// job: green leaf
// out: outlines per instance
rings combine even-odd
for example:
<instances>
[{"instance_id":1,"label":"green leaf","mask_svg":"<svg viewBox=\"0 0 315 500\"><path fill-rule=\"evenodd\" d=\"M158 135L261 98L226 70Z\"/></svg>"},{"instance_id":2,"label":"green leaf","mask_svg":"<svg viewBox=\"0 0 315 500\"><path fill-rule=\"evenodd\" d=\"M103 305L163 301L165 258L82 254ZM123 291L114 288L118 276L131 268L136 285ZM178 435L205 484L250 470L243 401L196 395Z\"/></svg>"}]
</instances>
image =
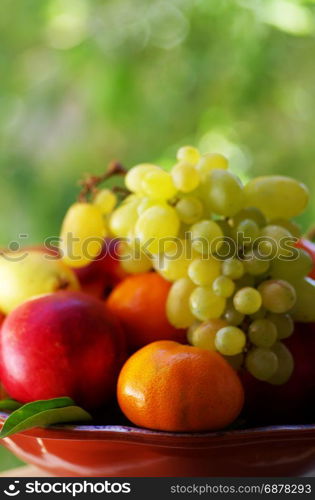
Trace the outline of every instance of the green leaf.
<instances>
[{"instance_id":1,"label":"green leaf","mask_svg":"<svg viewBox=\"0 0 315 500\"><path fill-rule=\"evenodd\" d=\"M20 421L28 418L33 416L40 412L52 409L65 407L75 405L74 401L68 397L62 397L46 400L40 400L29 403L22 406L16 411L14 411L6 421L2 430L2 432L7 423L10 418L10 424L11 426L19 424Z\"/></svg>"},{"instance_id":2,"label":"green leaf","mask_svg":"<svg viewBox=\"0 0 315 500\"><path fill-rule=\"evenodd\" d=\"M76 406L72 399L67 397L38 401L26 404L15 411L7 418L0 433L0 438L8 437L13 434L39 426L45 426L60 423L84 421L88 421L92 419L91 415L80 407Z\"/></svg>"},{"instance_id":3,"label":"green leaf","mask_svg":"<svg viewBox=\"0 0 315 500\"><path fill-rule=\"evenodd\" d=\"M0 410L7 410L12 411L16 410L22 406L22 404L15 400L11 399L2 399L4 400L0 400Z\"/></svg>"}]
</instances>

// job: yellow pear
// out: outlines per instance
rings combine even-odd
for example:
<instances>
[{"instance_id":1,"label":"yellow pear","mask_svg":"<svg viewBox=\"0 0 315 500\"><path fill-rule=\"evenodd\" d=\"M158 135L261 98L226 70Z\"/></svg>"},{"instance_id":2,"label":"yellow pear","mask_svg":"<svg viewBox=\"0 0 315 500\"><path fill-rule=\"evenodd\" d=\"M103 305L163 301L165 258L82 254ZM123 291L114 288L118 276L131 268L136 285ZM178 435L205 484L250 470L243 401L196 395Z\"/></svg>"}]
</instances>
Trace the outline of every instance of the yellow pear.
<instances>
[{"instance_id":1,"label":"yellow pear","mask_svg":"<svg viewBox=\"0 0 315 500\"><path fill-rule=\"evenodd\" d=\"M103 247L104 239L107 233L104 218L102 212L98 206L83 202L79 202L72 205L68 210L63 221L61 230L60 251L65 263L73 268L79 268L84 267L100 255Z\"/></svg>"},{"instance_id":2,"label":"yellow pear","mask_svg":"<svg viewBox=\"0 0 315 500\"><path fill-rule=\"evenodd\" d=\"M24 250L26 251L4 253L0 255L0 310L6 314L10 313L12 310L26 300L38 295L55 292L59 290L79 290L80 286L75 274L72 270L67 267L61 259L40 251Z\"/></svg>"}]
</instances>

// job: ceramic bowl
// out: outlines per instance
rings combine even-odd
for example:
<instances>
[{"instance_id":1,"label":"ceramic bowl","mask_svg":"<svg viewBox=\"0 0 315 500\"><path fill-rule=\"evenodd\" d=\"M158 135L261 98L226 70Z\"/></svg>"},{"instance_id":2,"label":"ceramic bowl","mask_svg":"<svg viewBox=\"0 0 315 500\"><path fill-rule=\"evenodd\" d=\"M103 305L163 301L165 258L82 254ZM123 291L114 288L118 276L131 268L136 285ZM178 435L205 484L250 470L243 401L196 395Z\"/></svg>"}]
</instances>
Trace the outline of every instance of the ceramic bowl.
<instances>
[{"instance_id":1,"label":"ceramic bowl","mask_svg":"<svg viewBox=\"0 0 315 500\"><path fill-rule=\"evenodd\" d=\"M77 426L62 425L46 428L36 428L4 439L2 444L19 458L57 476L91 476L138 477L164 477L259 476L295 476L310 475L315 468L315 425L270 426L243 430L224 431L207 433L177 433L157 432L134 427L110 425L102 426L83 425ZM7 415L0 412L0 428Z\"/></svg>"}]
</instances>

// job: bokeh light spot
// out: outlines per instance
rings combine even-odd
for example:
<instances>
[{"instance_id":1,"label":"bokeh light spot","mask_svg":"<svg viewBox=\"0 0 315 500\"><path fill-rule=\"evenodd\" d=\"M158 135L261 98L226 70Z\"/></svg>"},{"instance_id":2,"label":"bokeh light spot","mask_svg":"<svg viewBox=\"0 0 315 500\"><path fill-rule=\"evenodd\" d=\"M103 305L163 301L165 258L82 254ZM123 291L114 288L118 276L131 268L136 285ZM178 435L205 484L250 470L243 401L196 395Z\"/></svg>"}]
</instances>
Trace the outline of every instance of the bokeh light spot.
<instances>
[{"instance_id":1,"label":"bokeh light spot","mask_svg":"<svg viewBox=\"0 0 315 500\"><path fill-rule=\"evenodd\" d=\"M54 48L64 50L72 48L84 41L87 35L87 30L88 12L86 0L67 0L67 2L63 2L60 0L53 0L50 4L48 11L48 18L45 30L46 38L50 46Z\"/></svg>"}]
</instances>

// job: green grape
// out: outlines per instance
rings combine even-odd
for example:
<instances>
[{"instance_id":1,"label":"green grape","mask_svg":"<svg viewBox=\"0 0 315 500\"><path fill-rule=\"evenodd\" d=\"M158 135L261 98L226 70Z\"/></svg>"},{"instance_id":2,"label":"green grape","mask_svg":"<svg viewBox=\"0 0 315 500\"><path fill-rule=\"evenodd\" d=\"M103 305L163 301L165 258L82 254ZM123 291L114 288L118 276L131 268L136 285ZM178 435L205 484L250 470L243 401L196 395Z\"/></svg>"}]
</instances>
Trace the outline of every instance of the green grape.
<instances>
[{"instance_id":1,"label":"green grape","mask_svg":"<svg viewBox=\"0 0 315 500\"><path fill-rule=\"evenodd\" d=\"M236 214L242 209L245 200L244 198L243 187L239 179L233 174L225 170L218 170L218 169L208 173L204 181L204 187L203 191L205 199L210 210L213 213L227 217L231 217Z\"/></svg>"},{"instance_id":2,"label":"green grape","mask_svg":"<svg viewBox=\"0 0 315 500\"><path fill-rule=\"evenodd\" d=\"M129 274L135 274L148 272L152 268L152 264L149 258L144 254L142 254L141 258L136 260L129 259L121 262L121 267Z\"/></svg>"},{"instance_id":3,"label":"green grape","mask_svg":"<svg viewBox=\"0 0 315 500\"><path fill-rule=\"evenodd\" d=\"M67 212L63 221L61 230L60 247L61 255L65 263L71 267L78 268L84 267L96 258L101 252L103 245L103 240L106 235L106 229L103 215L98 206L83 202L72 204Z\"/></svg>"},{"instance_id":4,"label":"green grape","mask_svg":"<svg viewBox=\"0 0 315 500\"><path fill-rule=\"evenodd\" d=\"M210 255L215 253L219 250L222 245L223 241L223 234L221 228L214 221L210 220L203 220L191 226L191 233L192 245L195 250L199 253L205 255Z\"/></svg>"},{"instance_id":5,"label":"green grape","mask_svg":"<svg viewBox=\"0 0 315 500\"><path fill-rule=\"evenodd\" d=\"M253 244L258 237L260 233L259 227L255 221L250 219L245 219L239 223L235 230L234 235L241 245L248 246Z\"/></svg>"},{"instance_id":6,"label":"green grape","mask_svg":"<svg viewBox=\"0 0 315 500\"><path fill-rule=\"evenodd\" d=\"M121 204L136 203L140 203L141 199L141 197L137 194L132 193L128 195L122 200Z\"/></svg>"},{"instance_id":7,"label":"green grape","mask_svg":"<svg viewBox=\"0 0 315 500\"><path fill-rule=\"evenodd\" d=\"M225 310L223 318L231 325L236 326L240 325L243 321L245 317L242 313L238 312L234 307L233 302L231 299L229 302L228 300L227 306Z\"/></svg>"},{"instance_id":8,"label":"green grape","mask_svg":"<svg viewBox=\"0 0 315 500\"><path fill-rule=\"evenodd\" d=\"M188 328L187 331L187 339L188 343L192 345L193 338L193 334L196 329L202 324L200 321L195 320Z\"/></svg>"},{"instance_id":9,"label":"green grape","mask_svg":"<svg viewBox=\"0 0 315 500\"><path fill-rule=\"evenodd\" d=\"M291 284L283 280L267 280L262 283L258 288L258 290L261 295L263 305L268 311L279 314L284 313L292 309L296 301L296 292Z\"/></svg>"},{"instance_id":10,"label":"green grape","mask_svg":"<svg viewBox=\"0 0 315 500\"><path fill-rule=\"evenodd\" d=\"M164 252L168 241L172 238L176 237L178 233L180 224L176 211L172 207L168 206L155 205L149 208L143 213L139 217L135 226L135 235L138 239L141 245L145 247L146 251L156 254Z\"/></svg>"},{"instance_id":11,"label":"green grape","mask_svg":"<svg viewBox=\"0 0 315 500\"><path fill-rule=\"evenodd\" d=\"M117 198L115 194L109 189L103 189L98 192L93 200L93 204L99 207L103 215L107 215L111 213L115 207L117 203Z\"/></svg>"},{"instance_id":12,"label":"green grape","mask_svg":"<svg viewBox=\"0 0 315 500\"><path fill-rule=\"evenodd\" d=\"M205 322L201 323L195 328L193 330L190 334L190 343L196 347L203 349L215 351L216 350L215 343L215 338L217 331L226 326L226 322L220 319L215 319Z\"/></svg>"},{"instance_id":13,"label":"green grape","mask_svg":"<svg viewBox=\"0 0 315 500\"><path fill-rule=\"evenodd\" d=\"M294 321L311 323L315 322L315 280L308 278L301 278L298 280L294 281L294 287L296 291L297 300L290 314L291 314Z\"/></svg>"},{"instance_id":14,"label":"green grape","mask_svg":"<svg viewBox=\"0 0 315 500\"><path fill-rule=\"evenodd\" d=\"M157 206L158 205L166 207L168 206L167 202L164 200L157 200L152 198L146 197L144 197L138 198L137 212L139 216L140 215L153 206Z\"/></svg>"},{"instance_id":15,"label":"green grape","mask_svg":"<svg viewBox=\"0 0 315 500\"><path fill-rule=\"evenodd\" d=\"M181 161L174 166L171 171L171 175L175 186L178 190L184 193L190 192L196 189L200 181L200 177L198 172L195 167L191 164L184 161Z\"/></svg>"},{"instance_id":16,"label":"green grape","mask_svg":"<svg viewBox=\"0 0 315 500\"><path fill-rule=\"evenodd\" d=\"M228 161L226 157L220 154L216 153L207 153L203 155L202 155L199 161L196 166L197 170L202 174L204 174L210 172L215 169L220 169L227 170L228 168Z\"/></svg>"},{"instance_id":17,"label":"green grape","mask_svg":"<svg viewBox=\"0 0 315 500\"><path fill-rule=\"evenodd\" d=\"M170 324L177 328L187 328L194 324L196 320L190 309L190 296L196 286L187 278L181 278L173 283L169 291L166 304L166 313Z\"/></svg>"},{"instance_id":18,"label":"green grape","mask_svg":"<svg viewBox=\"0 0 315 500\"><path fill-rule=\"evenodd\" d=\"M278 385L282 385L286 383L290 378L293 372L294 368L294 360L292 355L288 348L281 342L277 342L272 348L272 352L277 356L278 362L278 367L275 373L267 380L269 384Z\"/></svg>"},{"instance_id":19,"label":"green grape","mask_svg":"<svg viewBox=\"0 0 315 500\"><path fill-rule=\"evenodd\" d=\"M243 263L239 260L235 258L231 258L226 260L222 262L222 274L227 277L233 280L237 280L241 278L244 274L244 267Z\"/></svg>"},{"instance_id":20,"label":"green grape","mask_svg":"<svg viewBox=\"0 0 315 500\"><path fill-rule=\"evenodd\" d=\"M127 173L125 177L125 184L128 189L133 192L143 194L142 183L147 173L155 171L160 171L160 168L154 165L145 163L136 166L130 169Z\"/></svg>"},{"instance_id":21,"label":"green grape","mask_svg":"<svg viewBox=\"0 0 315 500\"><path fill-rule=\"evenodd\" d=\"M257 248L261 256L267 256L273 258L277 256L285 257L287 256L291 256L292 252L292 248L294 243L294 239L287 229L280 226L275 226L269 225L264 227L261 231L259 240L257 240Z\"/></svg>"},{"instance_id":22,"label":"green grape","mask_svg":"<svg viewBox=\"0 0 315 500\"><path fill-rule=\"evenodd\" d=\"M194 259L189 265L188 270L188 275L190 278L196 285L203 286L211 285L216 278L220 275L221 271L221 263L216 259L212 257L207 259L198 258Z\"/></svg>"},{"instance_id":23,"label":"green grape","mask_svg":"<svg viewBox=\"0 0 315 500\"><path fill-rule=\"evenodd\" d=\"M217 277L214 281L212 285L213 290L216 295L226 298L230 297L234 293L235 287L235 283L229 278L225 276L222 275Z\"/></svg>"},{"instance_id":24,"label":"green grape","mask_svg":"<svg viewBox=\"0 0 315 500\"><path fill-rule=\"evenodd\" d=\"M277 372L279 364L277 356L272 350L260 347L255 347L249 351L245 359L245 365L247 370L257 379L262 381L266 381L270 379Z\"/></svg>"},{"instance_id":25,"label":"green grape","mask_svg":"<svg viewBox=\"0 0 315 500\"><path fill-rule=\"evenodd\" d=\"M286 219L290 219L298 215L303 212L307 205L309 197L309 192L305 185L294 179L283 176L267 176L255 178L248 182L244 189L247 206L254 206L261 210L268 219L282 218Z\"/></svg>"},{"instance_id":26,"label":"green grape","mask_svg":"<svg viewBox=\"0 0 315 500\"><path fill-rule=\"evenodd\" d=\"M239 353L239 354L232 356L223 356L224 358L230 365L235 371L239 371L242 367L244 360L244 355L243 353Z\"/></svg>"},{"instance_id":27,"label":"green grape","mask_svg":"<svg viewBox=\"0 0 315 500\"><path fill-rule=\"evenodd\" d=\"M198 198L192 196L188 196L180 199L177 203L175 207L180 220L186 224L193 224L198 221L202 217L203 211L203 206L201 202Z\"/></svg>"},{"instance_id":28,"label":"green grape","mask_svg":"<svg viewBox=\"0 0 315 500\"><path fill-rule=\"evenodd\" d=\"M184 146L180 148L177 152L177 153L176 157L178 161L184 161L190 163L194 165L198 162L200 158L200 154L197 148L187 145L189 146Z\"/></svg>"},{"instance_id":29,"label":"green grape","mask_svg":"<svg viewBox=\"0 0 315 500\"><path fill-rule=\"evenodd\" d=\"M193 262L192 257L193 259L192 251L190 247L190 242L183 240L178 240L169 246L163 254L155 255L153 259L153 265L155 270L167 280L171 281L175 281L181 278L187 277L188 266Z\"/></svg>"},{"instance_id":30,"label":"green grape","mask_svg":"<svg viewBox=\"0 0 315 500\"><path fill-rule=\"evenodd\" d=\"M200 287L195 288L190 297L190 303L191 311L196 318L202 321L207 321L207 320L220 318L224 311L226 303L226 301L224 298L216 296L210 287Z\"/></svg>"},{"instance_id":31,"label":"green grape","mask_svg":"<svg viewBox=\"0 0 315 500\"><path fill-rule=\"evenodd\" d=\"M290 232L290 234L296 238L300 238L301 236L301 229L299 225L295 222L291 220L281 218L277 218L269 221L268 225L273 225L280 226L286 229Z\"/></svg>"},{"instance_id":32,"label":"green grape","mask_svg":"<svg viewBox=\"0 0 315 500\"><path fill-rule=\"evenodd\" d=\"M255 289L251 287L246 287L237 291L233 299L233 303L236 310L243 314L248 315L253 314L259 310L262 304L262 298L259 292Z\"/></svg>"},{"instance_id":33,"label":"green grape","mask_svg":"<svg viewBox=\"0 0 315 500\"><path fill-rule=\"evenodd\" d=\"M311 256L307 252L302 249L295 249L296 257L291 260L284 260L280 258L274 259L273 260L271 265L270 274L272 278L285 279L291 282L296 280L309 274L313 267L313 262Z\"/></svg>"},{"instance_id":34,"label":"green grape","mask_svg":"<svg viewBox=\"0 0 315 500\"><path fill-rule=\"evenodd\" d=\"M237 227L242 221L247 220L247 219L252 220L257 224L259 228L264 227L266 224L266 219L262 212L257 208L253 207L249 207L243 209L234 216L231 220L232 225L233 227Z\"/></svg>"},{"instance_id":35,"label":"green grape","mask_svg":"<svg viewBox=\"0 0 315 500\"><path fill-rule=\"evenodd\" d=\"M232 230L227 220L222 220L218 219L214 222L220 227L222 232L224 236L222 244L218 250L216 254L221 260L225 259L230 258L234 255L237 249L236 243L233 239Z\"/></svg>"},{"instance_id":36,"label":"green grape","mask_svg":"<svg viewBox=\"0 0 315 500\"><path fill-rule=\"evenodd\" d=\"M139 249L134 248L126 242L122 241L119 246L120 263L122 268L128 273L132 274L143 273L149 271L152 267L152 262L150 258L143 252Z\"/></svg>"},{"instance_id":37,"label":"green grape","mask_svg":"<svg viewBox=\"0 0 315 500\"><path fill-rule=\"evenodd\" d=\"M253 276L257 276L265 274L268 270L270 266L270 262L267 260L262 259L258 257L254 251L253 251L246 253L244 257L244 266L245 270L249 275Z\"/></svg>"},{"instance_id":38,"label":"green grape","mask_svg":"<svg viewBox=\"0 0 315 500\"><path fill-rule=\"evenodd\" d=\"M226 356L233 356L238 354L242 352L245 346L246 342L246 336L244 332L240 329L236 327L232 326L226 326L218 331L215 337L215 346L218 351L222 354Z\"/></svg>"},{"instance_id":39,"label":"green grape","mask_svg":"<svg viewBox=\"0 0 315 500\"><path fill-rule=\"evenodd\" d=\"M172 177L169 173L161 169L157 170L150 171L144 176L141 185L142 190L145 195L151 198L159 200L167 200L171 199L175 195L177 191L174 185Z\"/></svg>"},{"instance_id":40,"label":"green grape","mask_svg":"<svg viewBox=\"0 0 315 500\"><path fill-rule=\"evenodd\" d=\"M292 317L288 314L280 314L270 313L267 315L267 319L272 322L275 326L277 330L277 336L279 340L281 340L289 337L293 334L294 328L294 323Z\"/></svg>"},{"instance_id":41,"label":"green grape","mask_svg":"<svg viewBox=\"0 0 315 500\"><path fill-rule=\"evenodd\" d=\"M251 343L259 347L269 348L276 342L277 338L277 331L276 327L274 323L267 319L257 319L250 325L249 330L249 339Z\"/></svg>"},{"instance_id":42,"label":"green grape","mask_svg":"<svg viewBox=\"0 0 315 500\"><path fill-rule=\"evenodd\" d=\"M131 201L128 203L123 204L114 210L109 219L109 228L113 236L122 238L126 238L130 236L138 219L138 214L137 210L138 204L138 200L134 201Z\"/></svg>"}]
</instances>

